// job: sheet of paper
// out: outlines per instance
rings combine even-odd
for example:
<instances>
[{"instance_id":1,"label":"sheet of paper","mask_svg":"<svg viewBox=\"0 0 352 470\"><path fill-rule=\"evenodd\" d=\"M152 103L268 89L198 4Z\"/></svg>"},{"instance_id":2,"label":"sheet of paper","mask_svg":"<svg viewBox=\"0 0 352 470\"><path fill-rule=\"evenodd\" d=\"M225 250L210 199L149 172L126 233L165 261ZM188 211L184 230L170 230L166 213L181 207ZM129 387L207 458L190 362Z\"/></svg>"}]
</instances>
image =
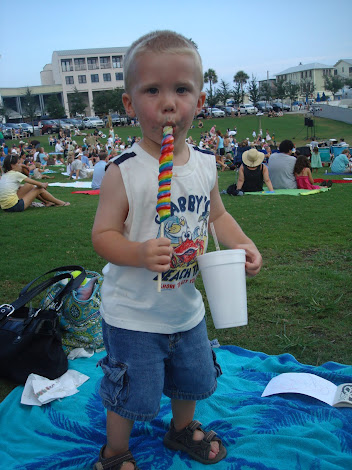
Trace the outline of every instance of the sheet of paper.
<instances>
[{"instance_id":1,"label":"sheet of paper","mask_svg":"<svg viewBox=\"0 0 352 470\"><path fill-rule=\"evenodd\" d=\"M337 386L325 379L313 374L305 373L283 373L273 378L268 384L263 392L262 397L280 393L299 393L316 398L332 406L337 388Z\"/></svg>"}]
</instances>

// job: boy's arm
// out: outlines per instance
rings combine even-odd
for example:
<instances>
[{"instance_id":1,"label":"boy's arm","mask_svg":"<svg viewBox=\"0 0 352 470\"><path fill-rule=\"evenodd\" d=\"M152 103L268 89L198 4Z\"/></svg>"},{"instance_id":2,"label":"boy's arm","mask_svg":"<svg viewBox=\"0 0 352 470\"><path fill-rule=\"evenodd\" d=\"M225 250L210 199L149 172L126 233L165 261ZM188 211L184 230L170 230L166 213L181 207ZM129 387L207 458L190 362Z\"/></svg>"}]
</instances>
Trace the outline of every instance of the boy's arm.
<instances>
[{"instance_id":1,"label":"boy's arm","mask_svg":"<svg viewBox=\"0 0 352 470\"><path fill-rule=\"evenodd\" d=\"M94 223L92 234L92 239L94 248L99 255L109 262L118 265L141 267L146 268L155 272L163 272L169 270L172 251L170 239L164 238L152 239L142 243L128 240L124 235L124 225L129 209L128 201L120 169L114 164L110 164L101 185L99 203Z\"/></svg>"},{"instance_id":2,"label":"boy's arm","mask_svg":"<svg viewBox=\"0 0 352 470\"><path fill-rule=\"evenodd\" d=\"M211 192L210 199L211 200L210 207L211 207L210 214L209 223L214 223L214 227L219 241L227 247L231 249L244 249L246 252L246 271L249 276L254 276L260 271L262 264L262 258L256 246L251 239L246 236L239 225L230 214L226 211L221 199L218 188L217 179L215 185Z\"/></svg>"}]
</instances>

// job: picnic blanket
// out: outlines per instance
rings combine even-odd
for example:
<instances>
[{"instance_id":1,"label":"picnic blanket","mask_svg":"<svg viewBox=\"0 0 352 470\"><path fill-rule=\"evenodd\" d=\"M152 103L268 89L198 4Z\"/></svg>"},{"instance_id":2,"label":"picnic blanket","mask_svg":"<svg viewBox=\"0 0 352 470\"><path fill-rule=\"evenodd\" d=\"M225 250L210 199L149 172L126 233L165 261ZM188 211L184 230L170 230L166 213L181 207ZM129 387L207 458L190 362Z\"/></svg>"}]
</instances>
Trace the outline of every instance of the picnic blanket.
<instances>
[{"instance_id":1,"label":"picnic blanket","mask_svg":"<svg viewBox=\"0 0 352 470\"><path fill-rule=\"evenodd\" d=\"M330 175L351 175L352 173L352 172L345 172L341 173L333 172L329 172L325 174Z\"/></svg>"},{"instance_id":2,"label":"picnic blanket","mask_svg":"<svg viewBox=\"0 0 352 470\"><path fill-rule=\"evenodd\" d=\"M352 382L352 366L330 362L318 367L301 364L288 354L270 356L260 352L254 352L234 346L225 346L214 350L224 374L219 378L217 391L209 399L197 402L196 417L208 430L212 429L219 434L228 450L226 458L215 466L217 470L336 470L352 468L352 408L334 408L311 397L295 394L283 394L262 398L261 394L272 377L285 372L306 372L316 374L336 384ZM20 405L22 385L13 390L0 406L0 427L3 431L1 436L0 459L2 468L14 470L91 470L100 448L106 441L105 427L106 417L98 392L102 371L95 365L105 352L70 362L70 367L90 376L89 380L79 387L79 393L40 407ZM181 470L185 469L204 470L204 465L189 459L186 454L171 451L163 446L162 439L167 430L171 417L170 400L163 395L159 415L151 422L137 422L133 428L130 447L141 470Z\"/></svg>"},{"instance_id":3,"label":"picnic blanket","mask_svg":"<svg viewBox=\"0 0 352 470\"><path fill-rule=\"evenodd\" d=\"M247 192L246 191L245 196L249 195L266 196L273 196L286 195L293 196L310 195L328 191L330 188L323 187L320 189L309 190L303 189L277 189L273 192L268 191L252 192Z\"/></svg>"},{"instance_id":4,"label":"picnic blanket","mask_svg":"<svg viewBox=\"0 0 352 470\"><path fill-rule=\"evenodd\" d=\"M95 195L99 195L100 193L100 189L96 189L98 190L90 190L76 191L72 191L72 194L80 194Z\"/></svg>"},{"instance_id":5,"label":"picnic blanket","mask_svg":"<svg viewBox=\"0 0 352 470\"><path fill-rule=\"evenodd\" d=\"M49 186L65 187L82 188L91 188L92 186L92 182L90 181L81 182L79 181L74 181L76 182L62 183L49 183Z\"/></svg>"},{"instance_id":6,"label":"picnic blanket","mask_svg":"<svg viewBox=\"0 0 352 470\"><path fill-rule=\"evenodd\" d=\"M328 179L316 178L318 179L314 179L314 182L319 184L320 183L324 181L332 181L334 183L350 183L352 182L352 178L345 178L341 180L332 179Z\"/></svg>"}]
</instances>

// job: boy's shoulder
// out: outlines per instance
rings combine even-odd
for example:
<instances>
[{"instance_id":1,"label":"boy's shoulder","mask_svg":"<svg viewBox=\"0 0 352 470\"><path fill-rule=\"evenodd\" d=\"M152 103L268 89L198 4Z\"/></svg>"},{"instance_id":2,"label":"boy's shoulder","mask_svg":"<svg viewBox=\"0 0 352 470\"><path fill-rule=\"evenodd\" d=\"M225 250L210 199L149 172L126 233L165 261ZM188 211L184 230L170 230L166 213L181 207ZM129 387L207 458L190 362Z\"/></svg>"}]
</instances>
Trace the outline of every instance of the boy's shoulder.
<instances>
[{"instance_id":1,"label":"boy's shoulder","mask_svg":"<svg viewBox=\"0 0 352 470\"><path fill-rule=\"evenodd\" d=\"M137 155L134 151L130 151L130 149L127 151L126 151L119 155L109 160L108 165L113 164L117 165L118 166L125 161L129 159L137 156Z\"/></svg>"},{"instance_id":2,"label":"boy's shoulder","mask_svg":"<svg viewBox=\"0 0 352 470\"><path fill-rule=\"evenodd\" d=\"M213 155L214 157L214 153L209 150L204 149L200 148L197 146L192 146L194 150L204 154Z\"/></svg>"}]
</instances>

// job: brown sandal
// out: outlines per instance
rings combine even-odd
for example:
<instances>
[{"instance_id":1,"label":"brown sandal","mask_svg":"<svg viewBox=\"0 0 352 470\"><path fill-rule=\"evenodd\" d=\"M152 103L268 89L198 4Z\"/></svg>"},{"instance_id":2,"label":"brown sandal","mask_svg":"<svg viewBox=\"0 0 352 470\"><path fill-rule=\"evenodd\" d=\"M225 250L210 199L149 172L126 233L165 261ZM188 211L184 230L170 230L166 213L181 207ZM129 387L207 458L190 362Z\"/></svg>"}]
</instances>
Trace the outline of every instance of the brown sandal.
<instances>
[{"instance_id":1,"label":"brown sandal","mask_svg":"<svg viewBox=\"0 0 352 470\"><path fill-rule=\"evenodd\" d=\"M214 431L205 432L201 427L201 423L194 420L184 429L178 432L175 430L173 420L171 420L170 428L164 438L164 445L173 450L180 450L189 454L191 458L204 464L214 464L226 457L227 453L226 449ZM219 444L219 452L214 459L209 459L209 453L211 449L211 442L216 440ZM203 432L204 436L202 440L196 441L193 438L193 434L195 430L199 430Z\"/></svg>"},{"instance_id":2,"label":"brown sandal","mask_svg":"<svg viewBox=\"0 0 352 470\"><path fill-rule=\"evenodd\" d=\"M134 459L132 454L129 450L123 454L115 456L108 458L103 458L103 454L106 446L105 444L100 451L99 458L98 462L94 465L93 470L120 470L125 462L130 462L134 464L136 470L140 470L137 465Z\"/></svg>"}]
</instances>

